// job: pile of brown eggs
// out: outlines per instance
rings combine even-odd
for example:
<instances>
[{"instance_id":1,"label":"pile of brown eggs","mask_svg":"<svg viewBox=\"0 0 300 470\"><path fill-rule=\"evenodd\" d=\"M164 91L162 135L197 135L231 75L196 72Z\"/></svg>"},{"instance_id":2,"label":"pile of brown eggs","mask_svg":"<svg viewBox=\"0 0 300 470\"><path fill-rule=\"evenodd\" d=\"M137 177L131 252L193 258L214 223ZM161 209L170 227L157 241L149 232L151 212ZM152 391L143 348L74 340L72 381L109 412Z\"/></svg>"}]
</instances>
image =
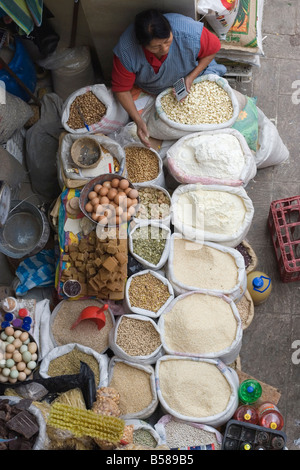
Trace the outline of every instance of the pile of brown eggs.
<instances>
[{"instance_id":1,"label":"pile of brown eggs","mask_svg":"<svg viewBox=\"0 0 300 470\"><path fill-rule=\"evenodd\" d=\"M115 179L105 181L94 186L93 190L88 193L88 201L85 205L85 210L93 220L105 226L107 224L111 226L120 224L129 221L136 211L138 204L138 191L129 186L131 185L127 179L123 179L113 178Z\"/></svg>"}]
</instances>

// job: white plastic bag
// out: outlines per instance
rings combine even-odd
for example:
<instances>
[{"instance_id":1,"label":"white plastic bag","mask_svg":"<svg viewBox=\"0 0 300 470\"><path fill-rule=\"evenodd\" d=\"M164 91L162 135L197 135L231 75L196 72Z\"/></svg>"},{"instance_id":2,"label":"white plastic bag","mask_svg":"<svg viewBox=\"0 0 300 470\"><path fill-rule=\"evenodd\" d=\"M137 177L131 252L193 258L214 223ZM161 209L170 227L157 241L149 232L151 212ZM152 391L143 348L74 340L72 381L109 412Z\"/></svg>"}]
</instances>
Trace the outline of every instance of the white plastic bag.
<instances>
[{"instance_id":1,"label":"white plastic bag","mask_svg":"<svg viewBox=\"0 0 300 470\"><path fill-rule=\"evenodd\" d=\"M227 366L221 361L217 359L205 359L193 357L182 357L170 355L165 355L156 362L155 369L155 374L157 394L160 404L165 412L177 418L185 421L204 424L215 427L218 427L226 423L232 416L238 405L238 392L239 380L235 371ZM217 368L227 381L231 391L229 400L227 406L222 412L209 416L191 416L183 415L170 407L165 396L164 395L161 390L160 367L163 361L175 361L191 361L200 363L202 362L211 364ZM170 376L169 380L170 386L174 388L175 392L177 387L184 387L184 377L174 377ZM192 387L191 381L188 386ZM191 400L194 398L190 396L189 399Z\"/></svg>"},{"instance_id":2,"label":"white plastic bag","mask_svg":"<svg viewBox=\"0 0 300 470\"><path fill-rule=\"evenodd\" d=\"M162 224L150 222L146 224L136 224L133 228L129 233L129 241L128 239L129 246L129 250L133 257L140 263L147 268L154 270L158 270L162 268L166 263L168 259L170 243L170 238L171 232L170 228ZM153 235L154 240L157 235L157 231L160 230L164 231L165 245L160 259L158 263L154 264L144 259L136 253L135 253L133 245L133 240L136 235L135 232L140 229L145 228L149 228L151 232L150 235L150 239Z\"/></svg>"},{"instance_id":3,"label":"white plastic bag","mask_svg":"<svg viewBox=\"0 0 300 470\"><path fill-rule=\"evenodd\" d=\"M174 298L174 293L173 288L171 284L168 279L158 272L153 270L147 269L134 274L130 276L126 283L125 292L125 304L127 309L133 313L148 317L154 318L158 318L172 301ZM131 305L129 293L130 286L133 279L137 276L143 275L149 273L156 277L167 286L170 296L162 307L156 312L150 310L142 309L138 307ZM155 296L155 291L148 294Z\"/></svg>"},{"instance_id":4,"label":"white plastic bag","mask_svg":"<svg viewBox=\"0 0 300 470\"><path fill-rule=\"evenodd\" d=\"M130 355L121 348L117 343L118 329L121 323L125 317L141 321L146 321L150 322L159 335L161 334L157 325L151 318L141 315L130 314L126 314L119 317L116 323L114 328L110 331L109 338L109 346L116 356L120 358L135 363L148 365L149 364L154 364L157 360L157 359L163 355L162 345L160 344L158 348L150 354L146 356L136 356Z\"/></svg>"},{"instance_id":5,"label":"white plastic bag","mask_svg":"<svg viewBox=\"0 0 300 470\"><path fill-rule=\"evenodd\" d=\"M236 306L233 300L221 294L205 294L198 292L191 292L177 296L170 304L169 304L160 317L158 321L158 327L160 331L163 347L166 353L166 354L191 357L198 357L203 358L220 359L223 363L228 365L234 362L239 355L242 344L242 337L243 335L241 319ZM221 299L225 302L229 304L236 322L236 328L235 337L230 346L222 350L215 350L208 353L197 353L186 351L178 351L172 350L167 341L165 334L165 319L167 314L173 309L177 302L179 302L188 296L194 296L197 295L208 295L212 297L216 297ZM174 324L173 328L175 329L176 325ZM194 326L197 330L197 325ZM171 316L171 322L172 320L172 314Z\"/></svg>"},{"instance_id":6,"label":"white plastic bag","mask_svg":"<svg viewBox=\"0 0 300 470\"><path fill-rule=\"evenodd\" d=\"M82 352L90 355L98 362L100 378L98 385L96 382L96 388L99 388L108 386L108 359L107 355L98 353L92 349L76 343L70 343L65 345L53 348L43 359L41 362L39 370L40 375L44 378L49 378L48 371L51 361L59 357L69 353L75 348Z\"/></svg>"},{"instance_id":7,"label":"white plastic bag","mask_svg":"<svg viewBox=\"0 0 300 470\"><path fill-rule=\"evenodd\" d=\"M72 93L64 102L62 114L62 124L66 131L75 134L79 134L102 133L106 135L115 131L127 124L129 120L129 116L122 106L115 98L110 88L108 88L103 84L95 84L95 85L83 87ZM99 122L89 125L90 131L89 131L83 126L82 128L76 129L69 127L68 122L71 105L77 96L83 95L88 92L92 92L106 107L106 112Z\"/></svg>"},{"instance_id":8,"label":"white plastic bag","mask_svg":"<svg viewBox=\"0 0 300 470\"><path fill-rule=\"evenodd\" d=\"M205 19L216 33L221 40L225 40L227 33L233 24L235 20L238 10L239 4L239 0L234 0L230 2L222 0L198 0L197 5L197 12L202 15L205 15Z\"/></svg>"},{"instance_id":9,"label":"white plastic bag","mask_svg":"<svg viewBox=\"0 0 300 470\"><path fill-rule=\"evenodd\" d=\"M150 404L145 408L135 413L129 413L119 417L124 420L133 419L146 419L151 416L154 412L158 405L158 401L156 389L155 384L155 373L154 369L152 365L145 365L139 364L124 360L114 355L109 361L108 372L108 385L110 385L113 375L114 368L117 363L123 363L129 366L143 371L149 374L150 384L152 395L152 400Z\"/></svg>"},{"instance_id":10,"label":"white plastic bag","mask_svg":"<svg viewBox=\"0 0 300 470\"><path fill-rule=\"evenodd\" d=\"M165 140L175 140L180 138L193 132L204 131L209 131L217 129L221 129L232 126L238 117L239 113L239 105L236 95L226 79L215 74L207 74L199 77L194 80L194 84L202 82L207 80L215 83L225 90L228 94L231 100L233 108L233 113L231 118L227 121L217 124L209 124L201 123L193 125L179 123L171 120L163 109L161 103L162 97L171 92L172 88L168 88L158 95L150 113L147 122L148 131L153 138Z\"/></svg>"},{"instance_id":11,"label":"white plastic bag","mask_svg":"<svg viewBox=\"0 0 300 470\"><path fill-rule=\"evenodd\" d=\"M166 271L166 275L174 290L176 296L187 292L196 291L204 293L220 294L228 297L235 301L237 301L242 298L246 290L247 284L247 279L244 258L238 250L218 244L210 242L201 242L191 241L196 250L199 245L201 250L202 245L218 250L223 253L227 253L231 255L235 261L237 273L236 278L236 283L231 289L224 288L220 285L214 289L202 288L198 286L188 285L188 284L177 279L175 275L173 266L175 253L174 248L174 241L176 238L183 239L182 234L175 233L171 235L170 246L170 251ZM226 266L220 266L220 270L226 269ZM200 265L198 269L202 269Z\"/></svg>"},{"instance_id":12,"label":"white plastic bag","mask_svg":"<svg viewBox=\"0 0 300 470\"><path fill-rule=\"evenodd\" d=\"M190 184L193 183L198 183L211 185L218 184L228 186L246 186L249 182L256 174L256 166L253 154L250 149L243 135L238 130L231 128L226 129L194 133L179 139L175 144L171 146L167 152L167 160L168 168L171 174L178 182ZM232 177L230 178L218 177L214 175L207 176L195 175L194 166L189 167L185 162L183 153L180 161L178 158L178 153L181 146L188 143L191 140L200 136L204 136L206 135L213 136L224 135L229 135L235 137L238 141L241 147L244 157L245 162L238 178ZM201 166L201 154L197 160L194 156L195 163L200 170ZM215 160L216 165L219 163Z\"/></svg>"},{"instance_id":13,"label":"white plastic bag","mask_svg":"<svg viewBox=\"0 0 300 470\"><path fill-rule=\"evenodd\" d=\"M165 187L165 179L163 169L163 163L161 158L157 151L152 148L150 148L151 152L157 157L158 163L158 173L157 177L152 180L147 181L143 182L133 182L134 185L137 189L141 187L147 186L150 184L154 184L163 187ZM124 146L125 156L126 154L126 148L131 147L141 148L145 148L144 144L138 143L134 143L134 142Z\"/></svg>"},{"instance_id":14,"label":"white plastic bag","mask_svg":"<svg viewBox=\"0 0 300 470\"><path fill-rule=\"evenodd\" d=\"M289 151L283 142L280 136L276 127L257 106L258 116L258 141L259 147L255 155L255 159L256 163L258 169L280 164L286 161L289 157Z\"/></svg>"},{"instance_id":15,"label":"white plastic bag","mask_svg":"<svg viewBox=\"0 0 300 470\"><path fill-rule=\"evenodd\" d=\"M215 242L226 246L235 247L245 239L250 228L254 213L254 209L253 204L246 192L242 187L236 187L217 185L202 185L198 183L196 184L188 184L178 186L173 193L172 198L172 222L176 231L183 234L183 236L193 240L201 240ZM214 215L206 212L206 207L197 206L199 210L195 207L197 202L193 205L192 203L184 204L184 218L182 221L182 209L178 203L179 199L182 195L189 194L193 200L193 193L198 190L205 191L210 191L234 195L238 197L242 200L245 211L244 217L239 226L233 227L232 232L229 232L230 227L224 223L224 233L218 233L218 231L208 231L205 227L205 220L210 219L214 221L218 209L221 220L226 217L228 209L225 205L220 203ZM188 223L187 214L190 213L191 224Z\"/></svg>"}]
</instances>

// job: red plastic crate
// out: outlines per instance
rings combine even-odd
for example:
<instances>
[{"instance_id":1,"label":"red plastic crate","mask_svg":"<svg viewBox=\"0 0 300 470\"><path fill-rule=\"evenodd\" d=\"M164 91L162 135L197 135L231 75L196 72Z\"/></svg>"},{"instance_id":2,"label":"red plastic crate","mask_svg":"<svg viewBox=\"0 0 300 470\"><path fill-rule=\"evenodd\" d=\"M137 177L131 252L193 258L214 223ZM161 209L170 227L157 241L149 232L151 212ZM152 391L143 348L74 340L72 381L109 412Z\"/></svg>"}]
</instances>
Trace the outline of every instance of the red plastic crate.
<instances>
[{"instance_id":1,"label":"red plastic crate","mask_svg":"<svg viewBox=\"0 0 300 470\"><path fill-rule=\"evenodd\" d=\"M280 272L280 275L282 282L291 282L300 280L300 196L296 196L287 198L271 202L268 220L268 224L272 239Z\"/></svg>"}]
</instances>

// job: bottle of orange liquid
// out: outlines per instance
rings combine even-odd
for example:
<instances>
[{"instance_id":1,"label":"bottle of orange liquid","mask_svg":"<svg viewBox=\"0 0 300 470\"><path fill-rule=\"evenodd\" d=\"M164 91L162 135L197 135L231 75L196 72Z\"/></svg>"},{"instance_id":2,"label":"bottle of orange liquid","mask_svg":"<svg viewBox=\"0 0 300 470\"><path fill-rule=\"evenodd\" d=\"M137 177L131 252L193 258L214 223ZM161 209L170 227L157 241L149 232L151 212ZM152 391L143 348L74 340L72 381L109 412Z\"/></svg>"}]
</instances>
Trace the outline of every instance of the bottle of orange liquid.
<instances>
[{"instance_id":1,"label":"bottle of orange liquid","mask_svg":"<svg viewBox=\"0 0 300 470\"><path fill-rule=\"evenodd\" d=\"M282 415L277 407L274 403L269 402L265 402L259 406L257 410L259 421L259 425L268 428L275 430L281 430L284 425L284 420Z\"/></svg>"},{"instance_id":2,"label":"bottle of orange liquid","mask_svg":"<svg viewBox=\"0 0 300 470\"><path fill-rule=\"evenodd\" d=\"M257 411L253 406L247 405L240 405L236 410L233 416L233 419L240 421L249 423L253 424L257 424L258 422L258 415Z\"/></svg>"}]
</instances>

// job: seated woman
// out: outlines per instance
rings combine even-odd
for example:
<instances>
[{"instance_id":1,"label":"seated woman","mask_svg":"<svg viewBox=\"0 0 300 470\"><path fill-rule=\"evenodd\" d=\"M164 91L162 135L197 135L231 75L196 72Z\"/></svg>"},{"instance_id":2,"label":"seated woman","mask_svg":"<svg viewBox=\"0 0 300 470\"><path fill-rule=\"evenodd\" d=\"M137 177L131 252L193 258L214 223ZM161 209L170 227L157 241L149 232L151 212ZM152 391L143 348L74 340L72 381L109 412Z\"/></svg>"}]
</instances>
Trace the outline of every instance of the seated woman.
<instances>
[{"instance_id":1,"label":"seated woman","mask_svg":"<svg viewBox=\"0 0 300 470\"><path fill-rule=\"evenodd\" d=\"M222 65L217 64L214 58L221 46L219 38L205 28L202 23L180 14L172 13L164 14L151 8L136 15L134 24L130 25L124 32L113 50L114 54L112 76L112 90L123 107L137 126L137 134L143 144L149 147L147 126L136 108L132 94L132 90L135 85L147 93L157 95L175 83L179 79L184 77L188 93L195 78L204 73L212 73L223 76L227 69Z\"/></svg>"}]
</instances>

